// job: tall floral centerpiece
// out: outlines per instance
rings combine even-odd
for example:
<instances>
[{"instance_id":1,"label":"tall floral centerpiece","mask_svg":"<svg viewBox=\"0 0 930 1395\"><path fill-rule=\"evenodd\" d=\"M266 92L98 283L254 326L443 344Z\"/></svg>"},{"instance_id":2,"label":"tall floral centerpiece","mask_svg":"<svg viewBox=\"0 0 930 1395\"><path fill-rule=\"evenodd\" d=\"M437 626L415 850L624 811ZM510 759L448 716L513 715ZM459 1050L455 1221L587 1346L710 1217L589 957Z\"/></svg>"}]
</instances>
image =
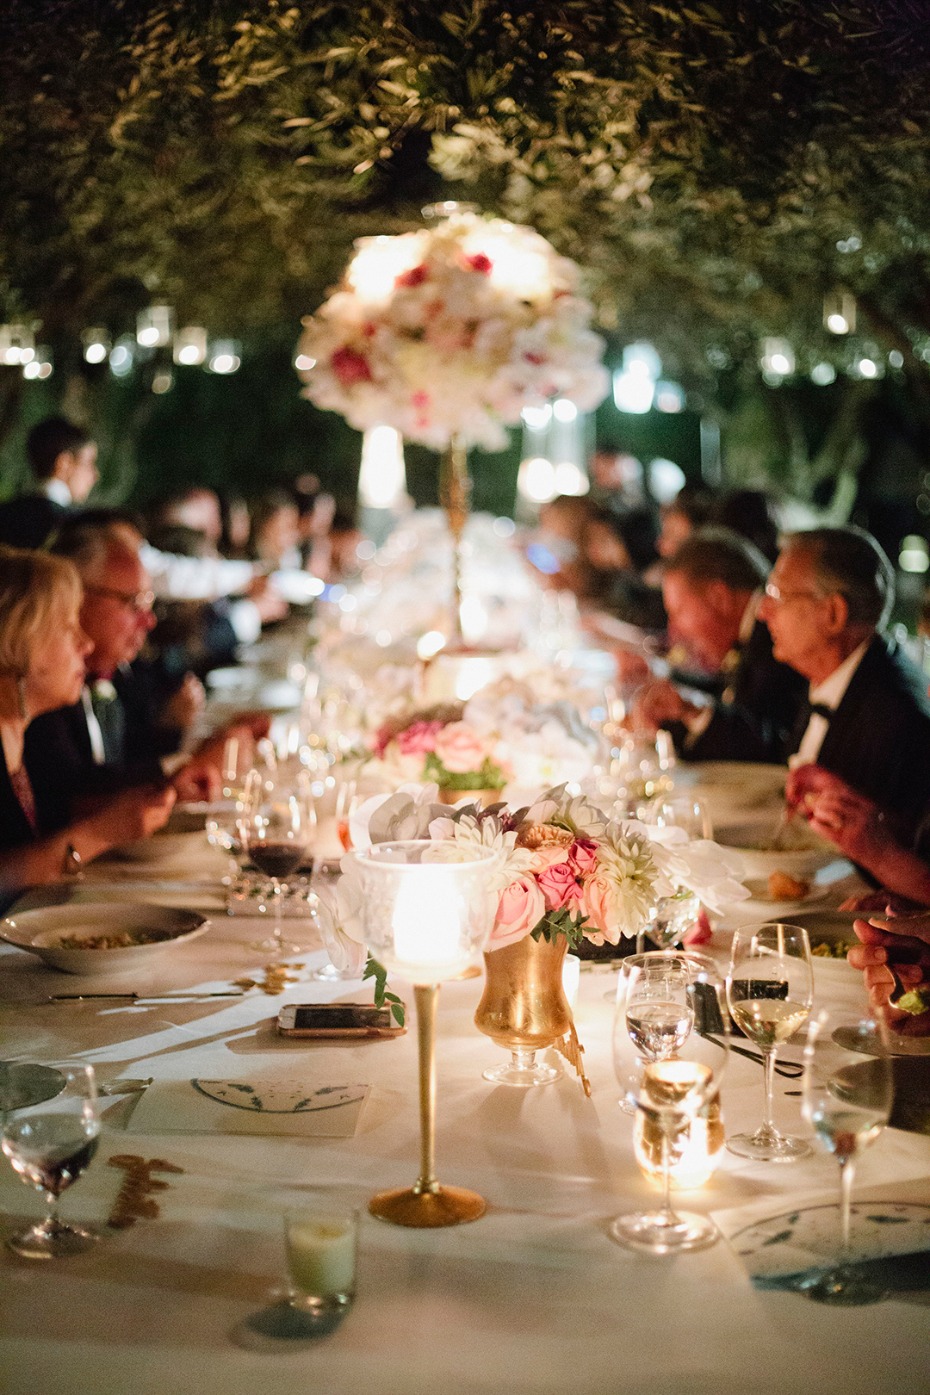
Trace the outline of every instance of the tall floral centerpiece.
<instances>
[{"instance_id":1,"label":"tall floral centerpiece","mask_svg":"<svg viewBox=\"0 0 930 1395\"><path fill-rule=\"evenodd\" d=\"M403 235L360 238L340 284L314 315L305 319L299 354L314 365L301 371L307 396L318 406L340 412L360 432L381 425L392 426L408 439L443 452L440 491L454 545L454 637L460 641L461 562L459 545L468 513L467 447L476 444L495 451L507 445L506 427L518 424L522 410L564 395L584 411L595 408L608 392L608 376L601 362L604 341L591 330L592 305L578 293L580 269L532 229L448 205L438 205L434 224Z\"/></svg>"}]
</instances>

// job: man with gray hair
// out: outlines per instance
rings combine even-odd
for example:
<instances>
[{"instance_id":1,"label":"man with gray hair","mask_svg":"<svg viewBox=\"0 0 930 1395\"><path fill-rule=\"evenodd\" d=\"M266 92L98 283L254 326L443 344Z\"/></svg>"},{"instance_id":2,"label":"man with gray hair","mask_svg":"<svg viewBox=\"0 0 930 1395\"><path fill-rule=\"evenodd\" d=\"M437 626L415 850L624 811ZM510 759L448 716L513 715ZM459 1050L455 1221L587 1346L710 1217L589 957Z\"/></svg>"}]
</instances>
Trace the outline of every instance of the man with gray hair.
<instances>
[{"instance_id":1,"label":"man with gray hair","mask_svg":"<svg viewBox=\"0 0 930 1395\"><path fill-rule=\"evenodd\" d=\"M759 613L771 632L774 655L808 679L808 703L796 728L788 802L803 807L807 791L820 790L831 775L874 803L905 844L912 846L930 805L930 706L925 675L881 632L891 612L894 596L894 570L876 541L861 528L817 528L787 537L771 574Z\"/></svg>"},{"instance_id":2,"label":"man with gray hair","mask_svg":"<svg viewBox=\"0 0 930 1395\"><path fill-rule=\"evenodd\" d=\"M683 691L679 684L690 680L680 673L650 683L639 693L634 714L638 724L649 731L662 727L670 731L681 754L692 760L736 760L784 763L804 695L804 680L791 668L773 658L771 639L765 625L758 622L757 611L769 564L752 544L728 529L707 528L693 532L666 563L661 584L671 640L683 646L707 676L712 695Z\"/></svg>"}]
</instances>

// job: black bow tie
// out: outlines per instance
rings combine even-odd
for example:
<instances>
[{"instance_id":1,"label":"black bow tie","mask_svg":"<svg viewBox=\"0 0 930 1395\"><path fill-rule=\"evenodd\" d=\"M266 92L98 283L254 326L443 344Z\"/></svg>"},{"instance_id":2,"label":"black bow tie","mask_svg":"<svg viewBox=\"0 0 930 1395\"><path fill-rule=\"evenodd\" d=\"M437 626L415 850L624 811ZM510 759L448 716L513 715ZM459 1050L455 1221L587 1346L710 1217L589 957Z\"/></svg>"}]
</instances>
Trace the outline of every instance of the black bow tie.
<instances>
[{"instance_id":1,"label":"black bow tie","mask_svg":"<svg viewBox=\"0 0 930 1395\"><path fill-rule=\"evenodd\" d=\"M809 706L810 716L818 715L828 722L832 719L835 710L827 705L820 703L811 703Z\"/></svg>"}]
</instances>

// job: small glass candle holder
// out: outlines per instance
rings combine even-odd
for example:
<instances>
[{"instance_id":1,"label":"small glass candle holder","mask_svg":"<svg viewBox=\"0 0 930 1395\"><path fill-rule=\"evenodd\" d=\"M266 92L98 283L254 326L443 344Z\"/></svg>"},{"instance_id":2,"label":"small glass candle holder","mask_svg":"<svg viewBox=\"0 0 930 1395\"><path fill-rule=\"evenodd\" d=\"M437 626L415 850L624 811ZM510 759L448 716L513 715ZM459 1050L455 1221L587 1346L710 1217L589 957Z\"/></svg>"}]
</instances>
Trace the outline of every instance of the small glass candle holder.
<instances>
[{"instance_id":1,"label":"small glass candle holder","mask_svg":"<svg viewBox=\"0 0 930 1395\"><path fill-rule=\"evenodd\" d=\"M358 1210L321 1198L284 1212L284 1233L288 1272L291 1286L287 1301L291 1307L314 1316L339 1313L347 1310L355 1297L359 1217Z\"/></svg>"}]
</instances>

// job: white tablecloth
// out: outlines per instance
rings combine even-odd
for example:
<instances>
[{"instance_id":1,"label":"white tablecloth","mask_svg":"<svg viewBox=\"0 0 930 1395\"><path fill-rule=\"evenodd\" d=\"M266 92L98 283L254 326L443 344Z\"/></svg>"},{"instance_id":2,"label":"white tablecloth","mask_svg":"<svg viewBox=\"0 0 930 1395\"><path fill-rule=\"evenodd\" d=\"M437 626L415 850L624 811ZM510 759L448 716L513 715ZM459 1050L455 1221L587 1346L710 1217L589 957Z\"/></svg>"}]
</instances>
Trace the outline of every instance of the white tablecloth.
<instances>
[{"instance_id":1,"label":"white tablecloth","mask_svg":"<svg viewBox=\"0 0 930 1395\"><path fill-rule=\"evenodd\" d=\"M850 1310L824 1308L790 1293L756 1291L728 1244L668 1261L619 1249L605 1234L610 1217L656 1197L632 1158L631 1121L620 1113L611 1059L611 974L584 972L577 1015L594 1096L587 1101L573 1078L530 1091L491 1086L480 1075L501 1053L471 1025L481 981L443 985L439 1010L437 1158L440 1179L477 1189L488 1199L488 1214L477 1223L435 1232L400 1229L363 1216L357 1303L337 1332L302 1350L254 1351L241 1344L244 1323L284 1274L279 1214L290 1187L321 1186L362 1207L376 1189L413 1182L418 1162L416 1036L361 1045L285 1042L275 1036L274 1019L282 1002L368 996L358 984L326 986L305 977L276 998L253 991L241 1000L126 1006L102 1003L45 1004L49 992L78 991L85 981L48 970L27 954L5 948L0 956L0 1056L49 1061L71 1054L93 1062L101 1077L224 1078L271 1072L317 1084L364 1081L373 1087L355 1138L341 1140L125 1134L120 1127L131 1104L113 1102L97 1161L63 1201L64 1214L102 1223L122 1178L105 1160L119 1151L165 1158L185 1169L160 1196L161 1216L107 1236L92 1253L49 1265L0 1257L0 1387L6 1395L189 1395L236 1395L277 1389L339 1395L384 1390L391 1395L609 1395L745 1395L816 1389L827 1395L925 1395L930 1388L928 1295ZM710 1211L771 1200L772 1216L808 1197L836 1196L836 1163L817 1153L792 1167L752 1164L726 1154L710 1184L686 1198L691 1209ZM211 931L128 986L145 991L220 986L259 968L263 957L246 947L258 924L217 914ZM893 1185L930 1174L930 1140L890 1129L860 1163L859 1182ZM723 1101L730 1130L759 1121L763 1072L734 1056ZM17 1181L5 1160L0 1163L0 1201L7 1223L40 1210L40 1198ZM816 965L818 994L853 999L862 992L858 977L842 962ZM785 1125L802 1128L793 1081L778 1079L777 1116ZM96 886L127 897L157 891L102 869ZM188 900L218 906L217 887L193 885Z\"/></svg>"}]
</instances>

